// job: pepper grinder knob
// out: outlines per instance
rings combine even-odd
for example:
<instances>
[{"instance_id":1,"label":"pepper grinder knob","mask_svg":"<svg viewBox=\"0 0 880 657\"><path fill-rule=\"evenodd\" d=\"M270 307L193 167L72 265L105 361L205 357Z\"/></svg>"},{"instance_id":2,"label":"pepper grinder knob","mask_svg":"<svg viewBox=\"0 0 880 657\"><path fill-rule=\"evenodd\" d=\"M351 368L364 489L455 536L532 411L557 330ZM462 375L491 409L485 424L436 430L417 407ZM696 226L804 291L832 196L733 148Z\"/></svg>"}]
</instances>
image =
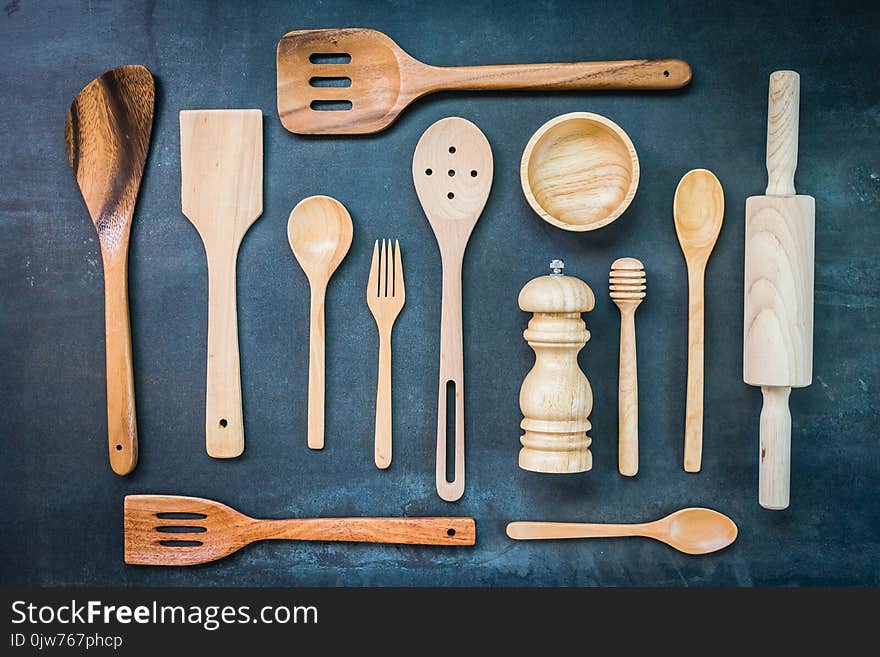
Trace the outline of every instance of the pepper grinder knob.
<instances>
[{"instance_id":1,"label":"pepper grinder knob","mask_svg":"<svg viewBox=\"0 0 880 657\"><path fill-rule=\"evenodd\" d=\"M578 278L561 274L564 264L561 260L553 260L550 265L553 273L533 279L522 288L518 299L520 309L533 314L523 335L535 353L535 364L524 380L520 392L520 406L523 416L519 468L531 471L549 473L572 473L590 470L592 466L591 439L587 434L591 427L589 420L593 399L589 381L578 365L577 356L591 336L580 314L594 309L595 297L589 286Z\"/></svg>"}]
</instances>

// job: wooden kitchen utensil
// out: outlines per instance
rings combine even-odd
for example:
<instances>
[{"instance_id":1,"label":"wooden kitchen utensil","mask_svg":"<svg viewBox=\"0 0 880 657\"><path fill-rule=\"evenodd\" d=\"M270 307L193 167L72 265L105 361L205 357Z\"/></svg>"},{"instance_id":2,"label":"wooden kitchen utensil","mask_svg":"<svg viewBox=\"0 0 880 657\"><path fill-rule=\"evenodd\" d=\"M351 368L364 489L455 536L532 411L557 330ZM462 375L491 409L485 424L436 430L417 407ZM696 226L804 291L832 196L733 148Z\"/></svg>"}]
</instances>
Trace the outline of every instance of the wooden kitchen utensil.
<instances>
[{"instance_id":1,"label":"wooden kitchen utensil","mask_svg":"<svg viewBox=\"0 0 880 657\"><path fill-rule=\"evenodd\" d=\"M405 303L405 287L399 243L395 240L393 247L389 239L387 243L383 238L380 252L378 239L375 243L367 289L367 302L377 324L379 336L379 357L374 444L374 457L376 466L381 469L389 468L392 458L392 429L391 336L394 323Z\"/></svg>"},{"instance_id":2,"label":"wooden kitchen utensil","mask_svg":"<svg viewBox=\"0 0 880 657\"><path fill-rule=\"evenodd\" d=\"M638 384L636 339L634 318L636 309L645 297L646 279L643 263L635 258L621 258L613 262L610 274L610 297L620 311L621 319L618 396L619 440L619 472L626 476L634 476L638 471Z\"/></svg>"},{"instance_id":3,"label":"wooden kitchen utensil","mask_svg":"<svg viewBox=\"0 0 880 657\"><path fill-rule=\"evenodd\" d=\"M308 446L312 449L324 449L325 349L325 319L324 310L326 289L331 277L348 252L353 238L353 227L350 215L344 206L337 200L326 196L312 196L300 201L290 214L288 225L288 239L294 255L309 280L311 295L310 308L308 418Z\"/></svg>"},{"instance_id":4,"label":"wooden kitchen utensil","mask_svg":"<svg viewBox=\"0 0 880 657\"><path fill-rule=\"evenodd\" d=\"M437 240L442 262L442 292L436 477L438 494L446 501L455 501L463 495L465 457L461 271L464 254L470 235L487 201L493 178L493 159L490 145L483 133L472 123L462 118L449 117L435 123L427 129L418 142L413 159L413 180L419 199ZM454 475L451 481L447 478L447 387L453 387L455 408Z\"/></svg>"},{"instance_id":5,"label":"wooden kitchen utensil","mask_svg":"<svg viewBox=\"0 0 880 657\"><path fill-rule=\"evenodd\" d=\"M681 179L675 193L673 211L677 236L687 264L688 274L688 369L684 461L684 469L688 472L699 472L701 467L703 428L704 340L704 280L706 264L716 242L722 225L724 212L724 200L722 187L714 174L706 169L696 169L689 172Z\"/></svg>"},{"instance_id":6,"label":"wooden kitchen utensil","mask_svg":"<svg viewBox=\"0 0 880 657\"><path fill-rule=\"evenodd\" d=\"M799 75L793 71L777 71L770 76L766 163L768 174L767 195L748 198L746 205L744 348L744 382L761 387L763 400L760 422L759 503L767 509L783 509L789 507L791 419L788 403L791 388L809 386L812 379L813 304L815 208L813 196L795 195L794 176L797 164L799 109Z\"/></svg>"},{"instance_id":7,"label":"wooden kitchen utensil","mask_svg":"<svg viewBox=\"0 0 880 657\"><path fill-rule=\"evenodd\" d=\"M521 187L532 209L548 224L570 231L590 231L605 226L619 217L630 204L637 190L640 173L638 156L628 135L614 122L600 115L584 112L575 112L552 118L535 132L524 149L520 170Z\"/></svg>"},{"instance_id":8,"label":"wooden kitchen utensil","mask_svg":"<svg viewBox=\"0 0 880 657\"><path fill-rule=\"evenodd\" d=\"M88 84L77 96L68 111L65 126L65 139L68 158L97 233L101 251L104 279L106 382L109 455L111 467L116 474L129 474L137 464L138 448L127 281L127 260L132 218L150 143L154 109L154 79L144 66L128 65L110 70Z\"/></svg>"},{"instance_id":9,"label":"wooden kitchen utensil","mask_svg":"<svg viewBox=\"0 0 880 657\"><path fill-rule=\"evenodd\" d=\"M236 263L239 246L246 232L262 213L263 174L262 115L259 109L245 110L186 110L180 112L182 210L201 236L208 264L208 330L206 410L206 444L208 455L217 458L231 458L239 456L245 450L241 390L236 297Z\"/></svg>"},{"instance_id":10,"label":"wooden kitchen utensil","mask_svg":"<svg viewBox=\"0 0 880 657\"><path fill-rule=\"evenodd\" d=\"M175 566L193 565L217 560L227 556L251 543L264 540L326 541L419 545L468 546L475 544L475 520L467 517L328 518L271 520L251 518L221 503L202 498L164 495L128 495L124 501L124 559L127 564Z\"/></svg>"},{"instance_id":11,"label":"wooden kitchen utensil","mask_svg":"<svg viewBox=\"0 0 880 657\"><path fill-rule=\"evenodd\" d=\"M389 126L409 104L424 95L443 90L507 90L522 89L558 91L567 90L650 90L675 89L685 86L691 79L691 66L679 59L638 60L602 62L454 67L429 66L411 57L386 35L373 29L353 29L295 30L284 35L277 45L277 94L279 116L285 128L298 134L356 134L377 132Z\"/></svg>"},{"instance_id":12,"label":"wooden kitchen utensil","mask_svg":"<svg viewBox=\"0 0 880 657\"><path fill-rule=\"evenodd\" d=\"M722 549L733 543L738 533L735 523L728 517L716 511L704 508L685 508L653 522L638 524L603 524L552 522L513 522L507 525L507 536L516 540L595 538L636 536L651 538L667 544L680 552L694 555L711 553Z\"/></svg>"},{"instance_id":13,"label":"wooden kitchen utensil","mask_svg":"<svg viewBox=\"0 0 880 657\"><path fill-rule=\"evenodd\" d=\"M588 380L577 364L578 354L591 336L580 314L594 309L595 297L589 286L577 277L561 275L564 264L560 259L550 262L552 274L530 280L522 289L518 298L519 307L524 311L534 313L523 336L535 352L535 364L522 383L519 400L523 418L519 467L526 470L547 473L574 473L590 470L592 466L591 439L586 433L592 427L589 418L593 403L592 391Z\"/></svg>"}]
</instances>

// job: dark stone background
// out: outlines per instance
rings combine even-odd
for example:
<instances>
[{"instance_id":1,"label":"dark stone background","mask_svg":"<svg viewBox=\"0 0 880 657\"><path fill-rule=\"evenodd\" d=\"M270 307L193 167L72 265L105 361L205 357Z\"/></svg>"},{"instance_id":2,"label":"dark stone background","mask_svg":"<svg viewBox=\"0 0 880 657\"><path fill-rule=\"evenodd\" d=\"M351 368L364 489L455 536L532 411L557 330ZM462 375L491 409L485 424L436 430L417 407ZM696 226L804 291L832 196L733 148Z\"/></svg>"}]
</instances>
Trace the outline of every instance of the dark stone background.
<instances>
[{"instance_id":1,"label":"dark stone background","mask_svg":"<svg viewBox=\"0 0 880 657\"><path fill-rule=\"evenodd\" d=\"M879 5L842 2L502 2L432 3L44 2L2 0L0 82L0 363L2 583L13 585L784 585L880 584L880 515L878 511L878 236L880 232ZM276 116L274 44L288 29L358 25L383 30L416 57L440 65L677 56L692 63L694 83L679 93L444 94L421 100L383 134L359 138L301 138L285 132ZM745 197L763 192L767 80L773 70L792 67L802 75L799 190L817 197L814 385L793 393L793 505L785 512L767 512L757 505L757 428L760 392L741 383L743 223ZM141 462L131 477L117 478L107 465L101 265L98 244L64 154L63 130L66 107L85 84L108 68L142 62L156 75L158 94L153 139L131 239L130 288ZM206 265L199 236L180 212L178 111L187 108L262 108L265 127L265 210L242 244L238 264L239 323L247 448L242 459L223 462L206 456L203 430L206 333ZM433 489L440 271L439 253L410 181L410 161L418 137L432 122L449 115L468 117L485 131L496 157L493 193L471 239L464 268L467 453L467 491L460 504L443 503ZM260 516L471 514L479 520L476 549L389 547L343 544L260 544L205 567L167 569L123 565L122 496L150 492L205 496ZM594 470L580 476L537 475L518 470L518 389L533 357L520 335L528 318L515 305L520 286L545 270L550 257L560 257L597 292L597 309L585 317L594 335L580 357L594 388ZM633 205L616 223L593 234L565 233L538 220L521 195L518 171L522 149L533 131L554 115L580 109L607 115L628 131L640 155L642 178ZM696 166L714 170L725 187L728 213L707 273L705 457L701 474L685 474L681 465L686 363L686 272L673 227L671 201L679 177ZM352 249L330 285L327 312L327 447L319 454L305 447L308 284L287 246L286 223L294 203L313 193L336 196L350 209L356 229ZM734 546L718 554L692 558L645 539L516 543L504 537L505 522L515 519L644 521L690 504L716 508L735 518L741 533ZM402 241L409 301L395 329L395 454L391 470L380 473L371 462L377 336L364 298L372 241L387 235ZM632 480L616 473L616 384L618 313L606 295L609 264L625 254L645 261L650 289L637 317L641 396L641 472Z\"/></svg>"}]
</instances>

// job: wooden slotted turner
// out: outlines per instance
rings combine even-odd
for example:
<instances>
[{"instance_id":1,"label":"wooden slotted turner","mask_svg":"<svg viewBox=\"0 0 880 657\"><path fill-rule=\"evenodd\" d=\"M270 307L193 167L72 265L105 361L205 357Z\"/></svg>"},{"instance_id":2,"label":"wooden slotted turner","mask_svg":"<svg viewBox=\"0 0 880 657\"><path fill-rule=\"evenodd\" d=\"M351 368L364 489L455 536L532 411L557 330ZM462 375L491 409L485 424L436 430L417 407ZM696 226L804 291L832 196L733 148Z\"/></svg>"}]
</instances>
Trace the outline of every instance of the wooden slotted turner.
<instances>
[{"instance_id":1,"label":"wooden slotted turner","mask_svg":"<svg viewBox=\"0 0 880 657\"><path fill-rule=\"evenodd\" d=\"M128 246L134 210L150 142L154 108L154 79L144 66L128 65L108 71L88 84L76 97L66 116L65 139L69 161L97 232L101 250L104 275L108 433L110 465L115 473L122 475L130 473L137 465L138 449L127 281Z\"/></svg>"},{"instance_id":2,"label":"wooden slotted turner","mask_svg":"<svg viewBox=\"0 0 880 657\"><path fill-rule=\"evenodd\" d=\"M414 59L385 34L371 29L350 28L291 31L283 36L277 47L277 103L281 122L289 131L300 134L357 134L377 132L388 127L409 104L422 96L441 90L657 90L682 88L691 80L691 67L680 59L453 67L430 66Z\"/></svg>"},{"instance_id":3,"label":"wooden slotted turner","mask_svg":"<svg viewBox=\"0 0 880 657\"><path fill-rule=\"evenodd\" d=\"M236 297L236 263L239 246L246 232L262 213L262 114L259 109L245 110L189 110L180 112L182 211L200 234L206 253L208 268L208 331L206 413L206 443L208 455L217 458L238 457L244 451L244 435L241 390Z\"/></svg>"},{"instance_id":4,"label":"wooden slotted turner","mask_svg":"<svg viewBox=\"0 0 880 657\"><path fill-rule=\"evenodd\" d=\"M124 560L129 564L177 566L192 565L218 560L255 541L272 540L330 541L422 545L469 546L475 543L475 520L467 517L375 518L365 517L267 520L251 518L224 504L203 498L165 495L131 495L124 498Z\"/></svg>"},{"instance_id":5,"label":"wooden slotted turner","mask_svg":"<svg viewBox=\"0 0 880 657\"><path fill-rule=\"evenodd\" d=\"M456 501L463 495L465 484L464 386L462 311L462 264L469 237L488 199L493 179L493 157L489 142L477 126L463 118L449 117L436 122L425 131L415 149L412 172L417 194L437 240L442 262L442 289L437 439L436 484L438 493L445 501ZM447 479L447 403L447 386L453 383L454 395L454 475L451 481Z\"/></svg>"}]
</instances>

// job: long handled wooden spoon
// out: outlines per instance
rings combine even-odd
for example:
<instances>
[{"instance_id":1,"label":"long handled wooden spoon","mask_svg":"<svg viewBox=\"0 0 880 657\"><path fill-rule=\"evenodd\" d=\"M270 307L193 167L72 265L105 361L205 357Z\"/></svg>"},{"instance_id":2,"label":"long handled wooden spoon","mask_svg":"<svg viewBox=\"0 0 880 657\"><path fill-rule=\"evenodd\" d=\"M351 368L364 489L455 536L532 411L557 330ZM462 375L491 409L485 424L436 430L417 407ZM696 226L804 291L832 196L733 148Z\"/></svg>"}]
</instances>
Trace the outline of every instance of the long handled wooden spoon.
<instances>
[{"instance_id":1,"label":"long handled wooden spoon","mask_svg":"<svg viewBox=\"0 0 880 657\"><path fill-rule=\"evenodd\" d=\"M704 554L718 551L733 543L737 536L737 527L731 519L716 511L704 508L687 508L675 512L661 519L652 522L639 524L601 524L554 522L513 522L507 525L507 536L516 540L594 538L638 536L658 540L681 552L689 554Z\"/></svg>"},{"instance_id":2,"label":"long handled wooden spoon","mask_svg":"<svg viewBox=\"0 0 880 657\"><path fill-rule=\"evenodd\" d=\"M130 473L137 464L138 450L127 281L128 246L134 209L150 143L154 106L154 79L144 66L130 65L110 70L91 82L77 95L66 116L65 139L68 158L98 235L104 272L107 401L109 456L112 470L121 476Z\"/></svg>"},{"instance_id":3,"label":"long handled wooden spoon","mask_svg":"<svg viewBox=\"0 0 880 657\"><path fill-rule=\"evenodd\" d=\"M459 117L449 117L436 122L425 131L416 147L413 160L413 179L419 199L437 240L442 262L442 290L436 475L437 490L442 499L453 502L464 493L464 399L461 274L463 258L469 237L487 201L493 178L493 160L491 148L485 136L473 123ZM454 477L452 481L447 480L447 388L450 383L454 386L455 419L454 462Z\"/></svg>"},{"instance_id":4,"label":"long handled wooden spoon","mask_svg":"<svg viewBox=\"0 0 880 657\"><path fill-rule=\"evenodd\" d=\"M411 102L427 94L443 90L650 90L673 89L685 86L691 79L691 66L679 59L454 67L431 66L414 59L383 33L368 29L348 29L295 30L284 35L277 46L277 96L279 116L286 129L299 134L355 134L377 132L389 126Z\"/></svg>"},{"instance_id":5,"label":"long handled wooden spoon","mask_svg":"<svg viewBox=\"0 0 880 657\"><path fill-rule=\"evenodd\" d=\"M208 263L208 332L206 418L206 443L208 455L217 458L238 457L244 451L244 440L236 297L236 263L239 246L246 232L262 213L262 112L253 110L210 110L182 111L180 115L182 198L182 211L201 235Z\"/></svg>"},{"instance_id":6,"label":"long handled wooden spoon","mask_svg":"<svg viewBox=\"0 0 880 657\"><path fill-rule=\"evenodd\" d=\"M249 517L224 504L203 498L163 495L134 495L124 497L124 559L129 564L176 566L193 565L221 559L251 543L264 540L331 541L416 545L467 546L475 545L475 519L466 517L417 517L377 518L365 517L268 520Z\"/></svg>"},{"instance_id":7,"label":"long handled wooden spoon","mask_svg":"<svg viewBox=\"0 0 880 657\"><path fill-rule=\"evenodd\" d=\"M329 280L349 250L353 235L353 227L350 215L344 206L337 200L326 196L313 196L300 201L290 214L288 225L288 238L293 253L308 278L311 292L310 315L310 327L308 411L308 446L312 449L324 449L325 351L325 321L324 312L325 294Z\"/></svg>"},{"instance_id":8,"label":"long handled wooden spoon","mask_svg":"<svg viewBox=\"0 0 880 657\"><path fill-rule=\"evenodd\" d=\"M701 468L703 425L704 351L704 280L706 264L717 240L722 225L724 212L724 198L721 184L713 173L704 169L696 169L687 173L681 180L675 192L673 211L677 236L687 264L688 274L688 369L684 458L684 469L688 472L698 472Z\"/></svg>"}]
</instances>

